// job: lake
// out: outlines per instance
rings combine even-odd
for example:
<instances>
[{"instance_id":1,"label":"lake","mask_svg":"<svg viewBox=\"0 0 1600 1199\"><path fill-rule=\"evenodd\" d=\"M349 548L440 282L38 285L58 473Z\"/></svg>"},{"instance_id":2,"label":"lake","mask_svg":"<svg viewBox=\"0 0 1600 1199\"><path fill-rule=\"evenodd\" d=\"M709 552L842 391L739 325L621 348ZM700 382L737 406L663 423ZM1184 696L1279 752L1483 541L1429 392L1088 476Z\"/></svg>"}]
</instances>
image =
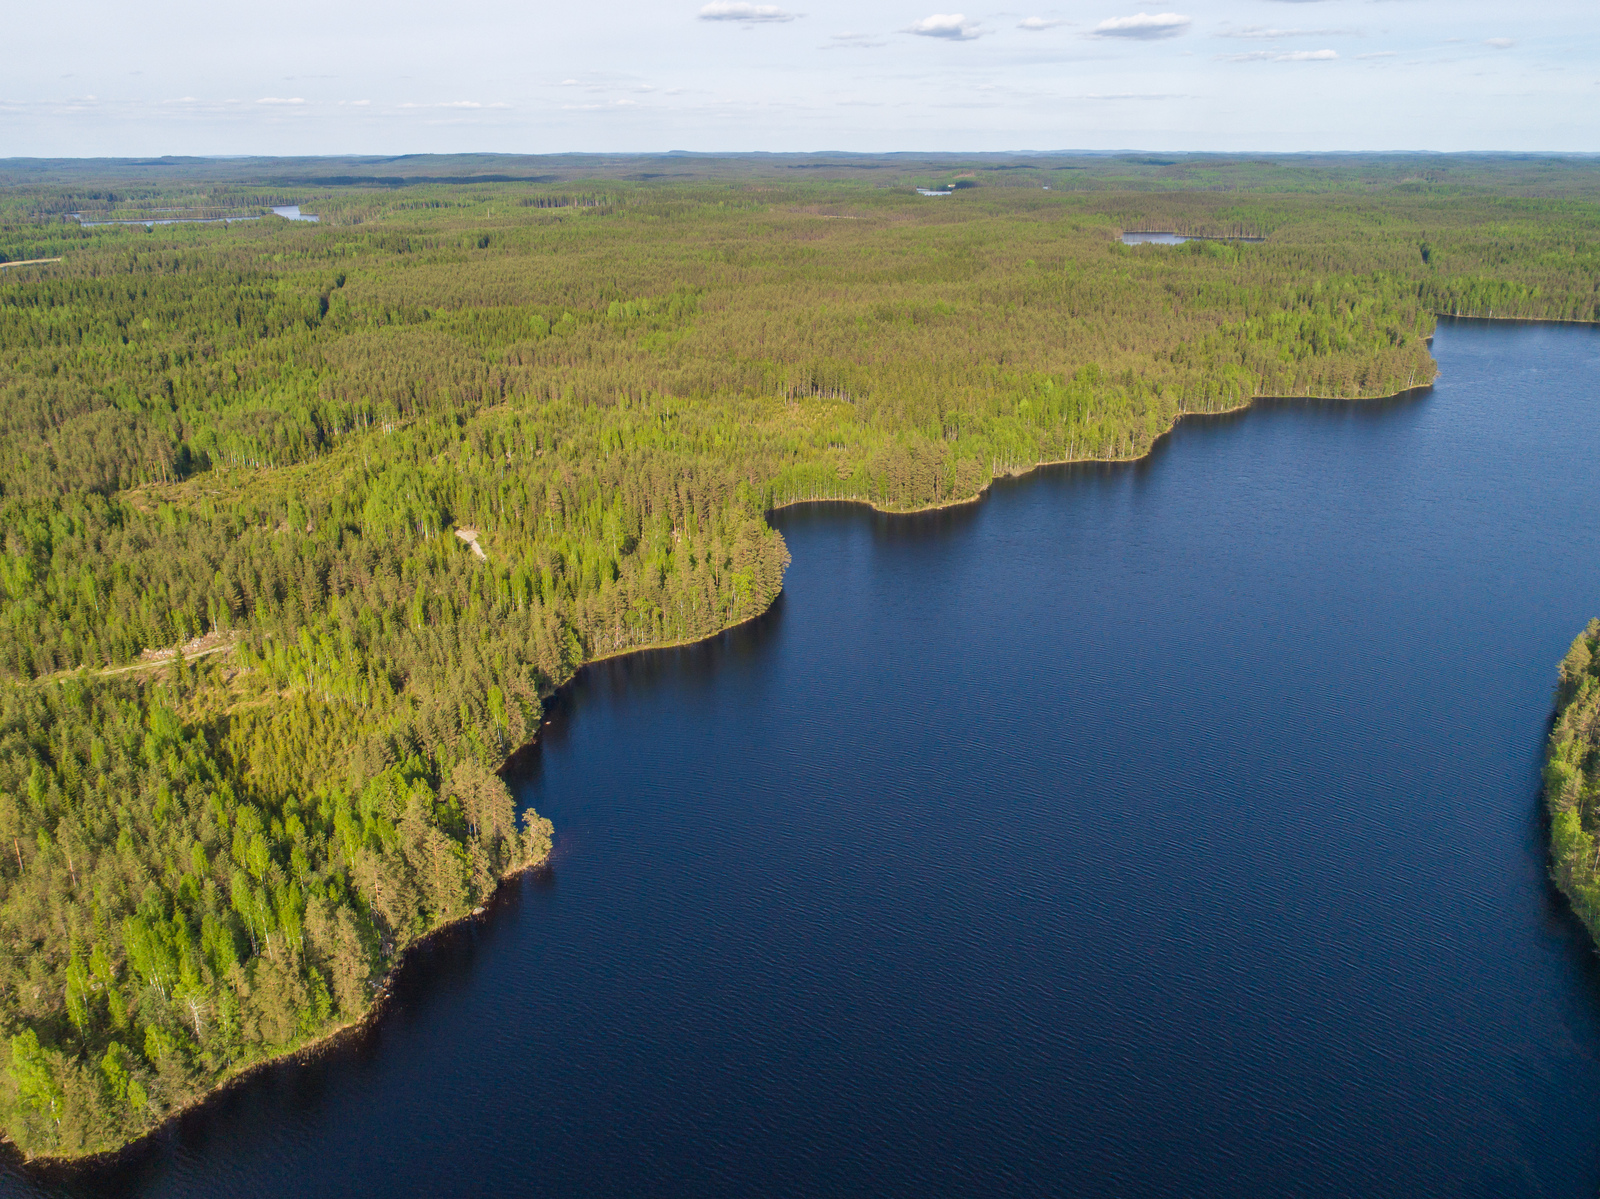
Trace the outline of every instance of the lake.
<instances>
[{"instance_id":1,"label":"lake","mask_svg":"<svg viewBox=\"0 0 1600 1199\"><path fill-rule=\"evenodd\" d=\"M149 226L185 223L221 223L225 224L261 220L260 216L235 216L211 218L193 218L181 217L95 221L85 220L80 212L69 215L78 221L81 226L86 228L119 225L138 225ZM319 222L320 217L314 214L302 214L298 205L272 207L271 212L289 221Z\"/></svg>"},{"instance_id":2,"label":"lake","mask_svg":"<svg viewBox=\"0 0 1600 1199\"><path fill-rule=\"evenodd\" d=\"M1423 395L1379 403L1273 401L1232 416L1186 420L1140 464L1049 468L948 512L894 519L842 504L793 508L776 516L796 560L772 613L709 643L589 668L555 705L545 739L516 765L516 790L557 825L553 864L510 889L484 922L444 942L401 980L393 1009L370 1036L311 1065L277 1069L237 1089L117 1172L43 1179L8 1172L0 1192L147 1196L592 1195L1584 1196L1600 1187L1600 970L1589 940L1547 881L1538 788L1557 660L1600 603L1600 331L1459 323L1440 326L1438 386Z\"/></svg>"},{"instance_id":3,"label":"lake","mask_svg":"<svg viewBox=\"0 0 1600 1199\"><path fill-rule=\"evenodd\" d=\"M1161 232L1144 231L1140 232L1122 232L1121 242L1126 245L1154 244L1163 245L1178 245L1190 240L1228 241L1251 244L1265 242L1265 237L1219 237L1188 235L1181 235L1171 232Z\"/></svg>"}]
</instances>

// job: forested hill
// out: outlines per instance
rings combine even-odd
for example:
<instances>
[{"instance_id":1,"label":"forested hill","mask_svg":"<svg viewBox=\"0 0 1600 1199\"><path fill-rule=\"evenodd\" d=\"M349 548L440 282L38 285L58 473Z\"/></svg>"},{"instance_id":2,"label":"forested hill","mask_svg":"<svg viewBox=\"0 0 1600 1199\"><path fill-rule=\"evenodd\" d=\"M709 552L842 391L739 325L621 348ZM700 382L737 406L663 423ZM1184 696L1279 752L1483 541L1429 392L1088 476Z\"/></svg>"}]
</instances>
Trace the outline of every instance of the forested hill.
<instances>
[{"instance_id":1,"label":"forested hill","mask_svg":"<svg viewBox=\"0 0 1600 1199\"><path fill-rule=\"evenodd\" d=\"M1600 300L1600 225L1588 175L1561 175L1560 198L1327 174L1328 187L1273 191L1091 187L1009 185L1020 174L977 167L948 198L858 183L549 181L356 185L182 176L170 183L62 175L0 190L0 261L62 260L0 272L0 1010L0 1122L24 1152L74 1155L118 1146L248 1063L288 1050L367 1010L375 983L414 938L482 901L503 873L546 853L549 824L515 808L494 770L538 729L542 699L594 657L704 636L763 612L779 591L788 554L764 514L791 501L844 496L896 511L974 498L995 475L1056 459L1137 457L1182 413L1230 409L1259 394L1379 397L1430 381L1435 311L1594 320ZM188 214L256 216L269 204L297 202L322 223L93 224ZM1119 231L1152 228L1268 240L1125 247Z\"/></svg>"}]
</instances>

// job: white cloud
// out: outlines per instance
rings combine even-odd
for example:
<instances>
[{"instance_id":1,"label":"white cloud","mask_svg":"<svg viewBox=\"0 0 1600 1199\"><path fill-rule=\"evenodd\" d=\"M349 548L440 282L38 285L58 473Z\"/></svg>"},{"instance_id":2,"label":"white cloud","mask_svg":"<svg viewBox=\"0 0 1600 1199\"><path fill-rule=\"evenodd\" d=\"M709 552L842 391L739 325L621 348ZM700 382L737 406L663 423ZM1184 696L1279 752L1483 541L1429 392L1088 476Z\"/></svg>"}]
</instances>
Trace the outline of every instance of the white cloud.
<instances>
[{"instance_id":1,"label":"white cloud","mask_svg":"<svg viewBox=\"0 0 1600 1199\"><path fill-rule=\"evenodd\" d=\"M306 103L306 99L299 97L288 98L270 97L263 97L257 101L258 104L271 105L302 105Z\"/></svg>"},{"instance_id":2,"label":"white cloud","mask_svg":"<svg viewBox=\"0 0 1600 1199\"><path fill-rule=\"evenodd\" d=\"M1066 22L1060 19L1036 17L1027 17L1020 22L1017 27L1026 31L1037 32L1060 26Z\"/></svg>"},{"instance_id":3,"label":"white cloud","mask_svg":"<svg viewBox=\"0 0 1600 1199\"><path fill-rule=\"evenodd\" d=\"M1189 17L1174 13L1148 14L1142 12L1132 16L1113 18L1101 21L1087 36L1099 38L1109 37L1152 40L1177 36L1186 32L1192 23Z\"/></svg>"},{"instance_id":4,"label":"white cloud","mask_svg":"<svg viewBox=\"0 0 1600 1199\"><path fill-rule=\"evenodd\" d=\"M1485 39L1484 45L1503 50L1513 47L1515 43L1513 39L1501 37Z\"/></svg>"},{"instance_id":5,"label":"white cloud","mask_svg":"<svg viewBox=\"0 0 1600 1199\"><path fill-rule=\"evenodd\" d=\"M429 109L433 108L465 110L492 109L506 109L512 106L504 102L495 102L487 104L477 101L464 99L460 100L431 103L415 102L402 102L397 107L401 109ZM369 103L364 100L356 103Z\"/></svg>"},{"instance_id":6,"label":"white cloud","mask_svg":"<svg viewBox=\"0 0 1600 1199\"><path fill-rule=\"evenodd\" d=\"M949 40L971 40L981 36L983 31L975 23L968 20L964 14L933 14L914 23L904 31L912 34Z\"/></svg>"},{"instance_id":7,"label":"white cloud","mask_svg":"<svg viewBox=\"0 0 1600 1199\"><path fill-rule=\"evenodd\" d=\"M1217 36L1231 38L1273 40L1295 37L1348 36L1352 31L1335 29L1281 29L1262 26L1247 26L1239 29L1222 31Z\"/></svg>"},{"instance_id":8,"label":"white cloud","mask_svg":"<svg viewBox=\"0 0 1600 1199\"><path fill-rule=\"evenodd\" d=\"M830 35L829 42L821 48L826 49L845 49L852 48L863 49L883 47L888 44L884 41L876 39L874 35L850 32Z\"/></svg>"},{"instance_id":9,"label":"white cloud","mask_svg":"<svg viewBox=\"0 0 1600 1199\"><path fill-rule=\"evenodd\" d=\"M1282 52L1270 51L1256 51L1247 53L1215 56L1218 61L1241 62L1314 62L1338 60L1339 56L1336 51L1326 50Z\"/></svg>"},{"instance_id":10,"label":"white cloud","mask_svg":"<svg viewBox=\"0 0 1600 1199\"><path fill-rule=\"evenodd\" d=\"M700 9L698 16L700 20L715 21L765 22L785 22L795 20L797 15L771 5L760 5L748 3L743 0L714 0Z\"/></svg>"}]
</instances>

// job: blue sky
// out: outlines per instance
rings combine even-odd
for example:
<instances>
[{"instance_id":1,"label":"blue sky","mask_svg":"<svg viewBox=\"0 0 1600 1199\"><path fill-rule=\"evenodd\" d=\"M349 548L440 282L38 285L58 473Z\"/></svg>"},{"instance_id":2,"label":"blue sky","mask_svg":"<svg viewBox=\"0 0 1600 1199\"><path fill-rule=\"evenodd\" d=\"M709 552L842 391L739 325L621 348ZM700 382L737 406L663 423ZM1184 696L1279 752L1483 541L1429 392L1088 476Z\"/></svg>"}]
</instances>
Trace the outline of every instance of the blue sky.
<instances>
[{"instance_id":1,"label":"blue sky","mask_svg":"<svg viewBox=\"0 0 1600 1199\"><path fill-rule=\"evenodd\" d=\"M501 151L1154 149L1159 150L1600 150L1600 6L1593 0L1546 0L1518 5L1484 0L1221 0L1141 6L1104 0L1001 9L936 9L898 0L562 4L419 0L283 0L269 9L186 0L151 7L91 0L64 13L45 4L16 5L7 16L7 65L0 79L0 156Z\"/></svg>"}]
</instances>

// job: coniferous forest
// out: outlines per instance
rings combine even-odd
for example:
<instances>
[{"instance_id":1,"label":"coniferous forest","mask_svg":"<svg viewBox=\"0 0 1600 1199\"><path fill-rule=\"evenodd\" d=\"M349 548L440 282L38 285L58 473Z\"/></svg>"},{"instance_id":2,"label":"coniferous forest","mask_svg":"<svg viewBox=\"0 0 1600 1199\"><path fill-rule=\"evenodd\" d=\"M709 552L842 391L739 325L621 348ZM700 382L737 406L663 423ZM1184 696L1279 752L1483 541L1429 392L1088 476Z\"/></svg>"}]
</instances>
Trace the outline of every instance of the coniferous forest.
<instances>
[{"instance_id":1,"label":"coniferous forest","mask_svg":"<svg viewBox=\"0 0 1600 1199\"><path fill-rule=\"evenodd\" d=\"M1600 831L1600 709L1600 620L1593 620L1574 641L1560 665L1556 716L1550 736L1544 773L1545 795L1551 826L1551 848L1554 879L1591 932L1600 939L1600 863L1595 852Z\"/></svg>"},{"instance_id":2,"label":"coniferous forest","mask_svg":"<svg viewBox=\"0 0 1600 1199\"><path fill-rule=\"evenodd\" d=\"M704 637L762 613L780 592L788 552L765 516L790 502L849 498L893 512L974 500L995 477L1054 461L1135 459L1183 414L1231 410L1258 396L1380 397L1429 383L1435 315L1600 320L1600 168L1546 160L910 159L801 161L763 160L462 160L0 164L0 1106L4 1132L25 1154L75 1156L117 1149L237 1072L359 1020L408 944L482 904L505 874L544 860L551 825L517 806L497 770L539 731L544 701L586 661ZM1549 778L1559 873L1592 924L1596 887L1591 832L1594 628L1569 654ZM1124 230L1173 230L1197 238L1178 246L1121 244ZM282 203L319 215L316 224L269 215Z\"/></svg>"}]
</instances>

